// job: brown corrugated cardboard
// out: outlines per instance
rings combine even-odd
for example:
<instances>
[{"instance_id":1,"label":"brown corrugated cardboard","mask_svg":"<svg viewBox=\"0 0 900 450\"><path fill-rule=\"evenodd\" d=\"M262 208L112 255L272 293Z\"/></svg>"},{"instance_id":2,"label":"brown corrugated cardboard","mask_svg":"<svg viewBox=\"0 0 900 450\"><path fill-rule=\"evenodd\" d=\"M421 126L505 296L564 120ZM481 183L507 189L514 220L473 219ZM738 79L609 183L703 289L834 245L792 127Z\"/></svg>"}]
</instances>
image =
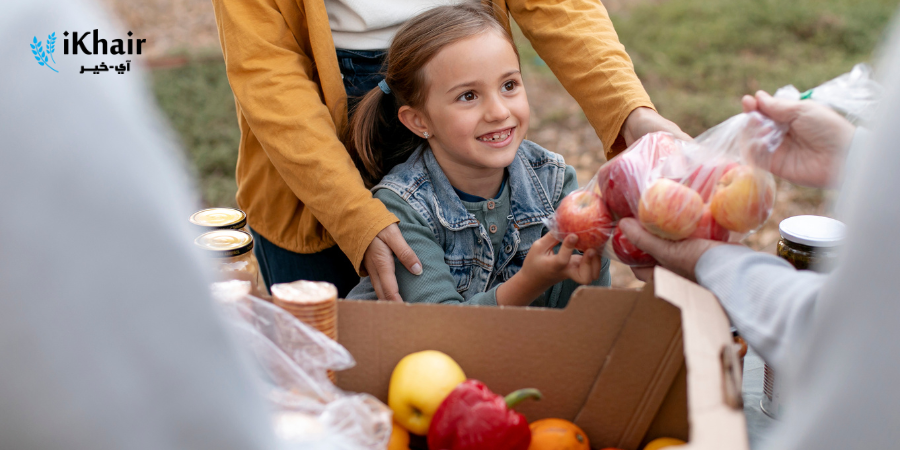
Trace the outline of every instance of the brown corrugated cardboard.
<instances>
[{"instance_id":1,"label":"brown corrugated cardboard","mask_svg":"<svg viewBox=\"0 0 900 450\"><path fill-rule=\"evenodd\" d=\"M690 448L747 448L746 431L741 410L734 407L733 384L736 380L724 376L722 361L732 361L728 320L710 292L663 269L656 269L655 282L640 290L581 288L573 296L567 309L519 308L431 305L360 301L339 301L339 340L357 360L357 366L338 375L338 386L349 391L368 392L385 401L391 372L398 361L407 354L428 349L444 351L459 363L468 377L483 381L495 392L504 394L523 387L538 387L545 396L540 402L526 402L515 408L531 420L554 416L574 421L585 430L594 448L614 447L635 450L654 437L667 436L690 440Z\"/></svg>"}]
</instances>

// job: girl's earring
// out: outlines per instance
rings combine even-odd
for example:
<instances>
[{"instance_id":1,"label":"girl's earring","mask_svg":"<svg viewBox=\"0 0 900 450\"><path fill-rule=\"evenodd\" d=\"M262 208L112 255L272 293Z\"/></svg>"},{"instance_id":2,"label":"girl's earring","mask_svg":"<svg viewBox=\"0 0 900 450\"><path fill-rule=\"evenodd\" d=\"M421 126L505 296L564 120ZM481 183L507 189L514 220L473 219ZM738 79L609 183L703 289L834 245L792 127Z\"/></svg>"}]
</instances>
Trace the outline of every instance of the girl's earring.
<instances>
[{"instance_id":1,"label":"girl's earring","mask_svg":"<svg viewBox=\"0 0 900 450\"><path fill-rule=\"evenodd\" d=\"M430 136L428 132L423 132L423 137L426 139L428 139Z\"/></svg>"}]
</instances>

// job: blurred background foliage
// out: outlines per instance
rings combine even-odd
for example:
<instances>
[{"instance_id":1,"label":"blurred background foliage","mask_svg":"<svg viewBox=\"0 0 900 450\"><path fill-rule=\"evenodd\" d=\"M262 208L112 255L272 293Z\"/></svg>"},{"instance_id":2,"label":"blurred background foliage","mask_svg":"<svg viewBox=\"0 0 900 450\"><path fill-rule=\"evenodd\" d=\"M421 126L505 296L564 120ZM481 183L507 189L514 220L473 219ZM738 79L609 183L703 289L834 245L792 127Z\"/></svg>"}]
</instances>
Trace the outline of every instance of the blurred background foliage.
<instances>
[{"instance_id":1,"label":"blurred background foliage","mask_svg":"<svg viewBox=\"0 0 900 450\"><path fill-rule=\"evenodd\" d=\"M784 85L793 84L802 91L850 70L858 62L870 61L898 5L898 0L788 0L702 0L634 1L620 0L610 12L621 41L635 62L635 68L659 111L694 136L740 111L740 96L761 89L771 92ZM205 204L235 207L235 167L240 136L233 99L219 49L202 51L186 50L187 64L153 70L153 88L160 105L180 135L200 185ZM569 162L589 174L603 161L598 153L599 141L590 131L586 120L552 75L521 34L517 32L526 78L533 110L533 125L528 137L563 154ZM566 107L542 108L547 104L554 104L553 95ZM573 141L569 134L582 136Z\"/></svg>"}]
</instances>

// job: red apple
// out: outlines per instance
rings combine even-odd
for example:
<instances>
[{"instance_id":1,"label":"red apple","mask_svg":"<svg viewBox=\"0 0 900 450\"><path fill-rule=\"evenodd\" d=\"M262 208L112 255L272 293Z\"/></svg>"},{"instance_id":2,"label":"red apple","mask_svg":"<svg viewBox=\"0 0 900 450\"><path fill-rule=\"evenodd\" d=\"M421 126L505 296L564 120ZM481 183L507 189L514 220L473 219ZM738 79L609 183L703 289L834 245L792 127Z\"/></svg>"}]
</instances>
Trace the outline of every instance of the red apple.
<instances>
[{"instance_id":1,"label":"red apple","mask_svg":"<svg viewBox=\"0 0 900 450\"><path fill-rule=\"evenodd\" d=\"M575 234L579 237L575 248L583 252L590 248L599 249L606 243L614 227L612 218L600 196L591 190L576 190L565 197L560 203L556 211L555 219L557 228L556 232L561 239L570 234Z\"/></svg>"},{"instance_id":2,"label":"red apple","mask_svg":"<svg viewBox=\"0 0 900 450\"><path fill-rule=\"evenodd\" d=\"M640 195L639 179L645 176L647 169L639 159L624 156L620 158L615 158L600 168L598 172L598 181L603 198L610 212L618 219L634 216Z\"/></svg>"},{"instance_id":3,"label":"red apple","mask_svg":"<svg viewBox=\"0 0 900 450\"><path fill-rule=\"evenodd\" d=\"M679 150L678 142L673 135L663 132L654 132L646 135L634 143L628 150L614 158L598 170L597 179L604 200L611 213L618 219L626 217L632 217L636 215L641 191L647 182L651 170L667 157Z\"/></svg>"},{"instance_id":4,"label":"red apple","mask_svg":"<svg viewBox=\"0 0 900 450\"><path fill-rule=\"evenodd\" d=\"M706 206L695 230L689 237L714 240L725 242L729 241L730 232L715 221L708 206Z\"/></svg>"},{"instance_id":5,"label":"red apple","mask_svg":"<svg viewBox=\"0 0 900 450\"><path fill-rule=\"evenodd\" d=\"M776 186L772 175L760 169L749 166L736 166L727 171L719 180L710 202L710 209L713 219L724 227L732 231L743 233L756 229L766 221L771 213L774 202Z\"/></svg>"},{"instance_id":6,"label":"red apple","mask_svg":"<svg viewBox=\"0 0 900 450\"><path fill-rule=\"evenodd\" d=\"M643 267L656 265L657 261L650 255L637 248L627 237L622 231L620 227L617 227L611 239L613 250L619 261L630 266Z\"/></svg>"},{"instance_id":7,"label":"red apple","mask_svg":"<svg viewBox=\"0 0 900 450\"><path fill-rule=\"evenodd\" d=\"M681 240L691 235L695 230L702 215L704 205L700 196L697 192L683 185L669 179L661 178L654 182L642 195L640 200L638 217L643 226L652 233L660 237L671 240Z\"/></svg>"}]
</instances>

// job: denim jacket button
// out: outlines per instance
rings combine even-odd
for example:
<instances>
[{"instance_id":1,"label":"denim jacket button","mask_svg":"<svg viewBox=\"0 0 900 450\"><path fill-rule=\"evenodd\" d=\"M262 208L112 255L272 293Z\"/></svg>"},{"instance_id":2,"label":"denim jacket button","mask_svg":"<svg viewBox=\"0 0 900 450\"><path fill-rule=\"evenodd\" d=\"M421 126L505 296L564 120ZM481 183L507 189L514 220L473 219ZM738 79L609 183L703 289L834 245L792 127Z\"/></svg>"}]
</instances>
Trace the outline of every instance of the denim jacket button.
<instances>
[{"instance_id":1,"label":"denim jacket button","mask_svg":"<svg viewBox=\"0 0 900 450\"><path fill-rule=\"evenodd\" d=\"M512 251L512 247L511 245L507 245L505 248L505 252L508 253Z\"/></svg>"},{"instance_id":2,"label":"denim jacket button","mask_svg":"<svg viewBox=\"0 0 900 450\"><path fill-rule=\"evenodd\" d=\"M492 224L489 228L490 233L496 233L497 229L498 229L496 225L494 224Z\"/></svg>"},{"instance_id":3,"label":"denim jacket button","mask_svg":"<svg viewBox=\"0 0 900 450\"><path fill-rule=\"evenodd\" d=\"M487 207L489 210L493 210L495 207L495 203L491 200L487 202Z\"/></svg>"}]
</instances>

